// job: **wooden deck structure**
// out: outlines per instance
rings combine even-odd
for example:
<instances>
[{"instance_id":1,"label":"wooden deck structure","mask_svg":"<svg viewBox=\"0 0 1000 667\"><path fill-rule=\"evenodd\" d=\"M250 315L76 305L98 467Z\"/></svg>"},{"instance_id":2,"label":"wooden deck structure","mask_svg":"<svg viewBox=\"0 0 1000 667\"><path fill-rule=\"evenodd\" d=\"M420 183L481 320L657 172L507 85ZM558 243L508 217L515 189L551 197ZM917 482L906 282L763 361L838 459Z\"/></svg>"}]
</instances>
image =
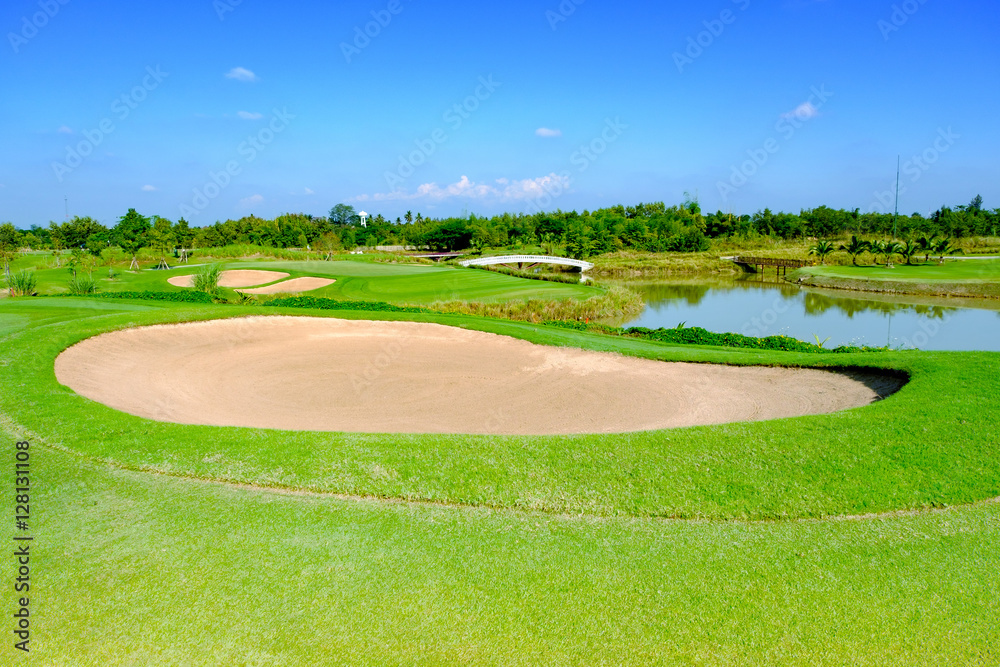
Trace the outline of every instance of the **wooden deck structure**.
<instances>
[{"instance_id":1,"label":"wooden deck structure","mask_svg":"<svg viewBox=\"0 0 1000 667\"><path fill-rule=\"evenodd\" d=\"M786 275L788 268L798 269L808 265L807 261L794 259L773 258L757 257L738 256L729 258L735 263L740 265L746 269L756 272L764 273L765 267L776 267L776 275Z\"/></svg>"}]
</instances>

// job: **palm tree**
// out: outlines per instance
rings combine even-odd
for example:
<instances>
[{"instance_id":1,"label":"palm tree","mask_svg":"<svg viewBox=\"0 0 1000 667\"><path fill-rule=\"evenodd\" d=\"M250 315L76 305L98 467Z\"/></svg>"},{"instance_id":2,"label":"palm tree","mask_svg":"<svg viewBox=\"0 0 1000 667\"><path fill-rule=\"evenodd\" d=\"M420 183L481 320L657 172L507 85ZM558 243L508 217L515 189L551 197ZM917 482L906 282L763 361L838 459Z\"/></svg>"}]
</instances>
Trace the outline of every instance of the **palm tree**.
<instances>
[{"instance_id":1,"label":"palm tree","mask_svg":"<svg viewBox=\"0 0 1000 667\"><path fill-rule=\"evenodd\" d=\"M886 266L890 266L890 258L899 252L901 248L900 244L896 241L877 240L871 243L871 252L875 255L884 255Z\"/></svg>"},{"instance_id":2,"label":"palm tree","mask_svg":"<svg viewBox=\"0 0 1000 667\"><path fill-rule=\"evenodd\" d=\"M835 246L830 241L824 240L820 240L816 245L810 248L809 254L818 256L820 258L821 264L825 264L825 257L835 251Z\"/></svg>"},{"instance_id":3,"label":"palm tree","mask_svg":"<svg viewBox=\"0 0 1000 667\"><path fill-rule=\"evenodd\" d=\"M857 267L857 257L862 254L871 250L871 245L868 241L860 240L856 236L852 235L850 242L846 245L840 245L838 250L847 252L852 258L852 263Z\"/></svg>"},{"instance_id":4,"label":"palm tree","mask_svg":"<svg viewBox=\"0 0 1000 667\"><path fill-rule=\"evenodd\" d=\"M905 259L907 265L912 265L911 259L913 255L917 254L919 252L920 248L918 243L908 239L904 244L897 244L898 248L897 252Z\"/></svg>"},{"instance_id":5,"label":"palm tree","mask_svg":"<svg viewBox=\"0 0 1000 667\"><path fill-rule=\"evenodd\" d=\"M933 249L934 254L939 254L939 264L943 264L945 255L964 254L964 251L959 247L953 246L950 239L946 238L941 238L935 245Z\"/></svg>"},{"instance_id":6,"label":"palm tree","mask_svg":"<svg viewBox=\"0 0 1000 667\"><path fill-rule=\"evenodd\" d=\"M929 261L929 256L933 252L939 238L936 233L931 236L932 237L922 236L916 241L920 252L925 252L925 262Z\"/></svg>"}]
</instances>

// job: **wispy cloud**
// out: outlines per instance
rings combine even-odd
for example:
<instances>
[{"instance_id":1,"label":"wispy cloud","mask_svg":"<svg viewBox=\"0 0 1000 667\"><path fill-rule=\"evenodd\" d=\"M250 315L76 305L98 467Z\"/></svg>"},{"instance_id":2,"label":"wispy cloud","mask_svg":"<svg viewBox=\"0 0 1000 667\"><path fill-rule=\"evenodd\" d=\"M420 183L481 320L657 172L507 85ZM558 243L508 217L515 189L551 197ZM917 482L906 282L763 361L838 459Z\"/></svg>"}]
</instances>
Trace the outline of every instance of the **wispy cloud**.
<instances>
[{"instance_id":1,"label":"wispy cloud","mask_svg":"<svg viewBox=\"0 0 1000 667\"><path fill-rule=\"evenodd\" d=\"M504 178L495 180L493 184L479 183L473 182L464 174L458 182L443 186L433 183L422 184L413 192L398 190L387 193L364 194L354 198L355 201L366 201L423 200L440 201L454 198L479 199L492 199L509 202L537 198L546 192L558 188L564 190L569 189L569 178L552 173L546 176L530 179L512 180Z\"/></svg>"},{"instance_id":2,"label":"wispy cloud","mask_svg":"<svg viewBox=\"0 0 1000 667\"><path fill-rule=\"evenodd\" d=\"M563 136L561 130L557 129L552 129L544 127L540 127L535 131L536 136L548 138L557 137Z\"/></svg>"},{"instance_id":3,"label":"wispy cloud","mask_svg":"<svg viewBox=\"0 0 1000 667\"><path fill-rule=\"evenodd\" d=\"M155 186L147 184L147 185L142 186L141 190L144 192L153 192L159 190Z\"/></svg>"},{"instance_id":4,"label":"wispy cloud","mask_svg":"<svg viewBox=\"0 0 1000 667\"><path fill-rule=\"evenodd\" d=\"M58 133L67 134L73 134L74 132L71 128L65 125L59 127L57 131Z\"/></svg>"},{"instance_id":5,"label":"wispy cloud","mask_svg":"<svg viewBox=\"0 0 1000 667\"><path fill-rule=\"evenodd\" d=\"M819 115L819 111L817 107L815 107L811 101L807 101L797 107L793 110L782 114L782 118L789 119L808 120L816 117Z\"/></svg>"},{"instance_id":6,"label":"wispy cloud","mask_svg":"<svg viewBox=\"0 0 1000 667\"><path fill-rule=\"evenodd\" d=\"M245 82L257 82L259 79L255 73L243 67L235 67L228 72L225 76L228 78Z\"/></svg>"},{"instance_id":7,"label":"wispy cloud","mask_svg":"<svg viewBox=\"0 0 1000 667\"><path fill-rule=\"evenodd\" d=\"M307 187L304 189L304 193L307 195L312 195L316 193L311 189Z\"/></svg>"},{"instance_id":8,"label":"wispy cloud","mask_svg":"<svg viewBox=\"0 0 1000 667\"><path fill-rule=\"evenodd\" d=\"M249 208L258 205L264 201L264 197L259 194L255 194L251 196L240 200L240 205L245 208Z\"/></svg>"},{"instance_id":9,"label":"wispy cloud","mask_svg":"<svg viewBox=\"0 0 1000 667\"><path fill-rule=\"evenodd\" d=\"M263 114L254 112L240 111L237 114L239 118L246 120L258 120L263 118Z\"/></svg>"}]
</instances>

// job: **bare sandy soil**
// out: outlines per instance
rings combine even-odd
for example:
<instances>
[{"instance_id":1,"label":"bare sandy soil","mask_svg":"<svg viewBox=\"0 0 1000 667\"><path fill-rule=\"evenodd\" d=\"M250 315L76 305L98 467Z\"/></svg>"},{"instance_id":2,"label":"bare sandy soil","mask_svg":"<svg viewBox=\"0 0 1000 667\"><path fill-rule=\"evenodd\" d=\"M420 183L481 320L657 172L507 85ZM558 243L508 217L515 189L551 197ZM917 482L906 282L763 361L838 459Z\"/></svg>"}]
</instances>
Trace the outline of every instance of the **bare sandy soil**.
<instances>
[{"instance_id":1,"label":"bare sandy soil","mask_svg":"<svg viewBox=\"0 0 1000 667\"><path fill-rule=\"evenodd\" d=\"M248 287L268 283L287 278L290 274L283 272L260 270L230 270L221 272L219 286L232 288L241 287ZM168 279L169 284L180 287L193 287L194 274L184 276L176 276Z\"/></svg>"},{"instance_id":2,"label":"bare sandy soil","mask_svg":"<svg viewBox=\"0 0 1000 667\"><path fill-rule=\"evenodd\" d=\"M845 374L825 371L657 362L612 354L542 346L503 336L426 323L358 321L301 317L252 317L137 328L96 336L67 349L54 362L58 381L87 397L128 413L167 422L304 430L395 433L552 434L624 432L826 413L866 405L898 389L901 381L876 374Z\"/></svg>"},{"instance_id":3,"label":"bare sandy soil","mask_svg":"<svg viewBox=\"0 0 1000 667\"><path fill-rule=\"evenodd\" d=\"M241 292L249 294L262 294L295 293L309 291L321 288L333 284L336 280L313 277L300 277L264 287L248 289L240 289Z\"/></svg>"}]
</instances>

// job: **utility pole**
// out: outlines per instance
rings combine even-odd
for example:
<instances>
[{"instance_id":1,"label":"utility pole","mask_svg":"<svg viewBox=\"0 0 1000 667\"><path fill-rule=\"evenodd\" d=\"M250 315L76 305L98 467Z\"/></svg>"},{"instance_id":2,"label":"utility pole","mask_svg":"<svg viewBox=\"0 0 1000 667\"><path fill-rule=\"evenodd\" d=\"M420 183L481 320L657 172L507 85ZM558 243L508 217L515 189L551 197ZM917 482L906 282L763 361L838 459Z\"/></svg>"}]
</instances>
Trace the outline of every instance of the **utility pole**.
<instances>
[{"instance_id":1,"label":"utility pole","mask_svg":"<svg viewBox=\"0 0 1000 667\"><path fill-rule=\"evenodd\" d=\"M895 205L893 223L893 240L896 241L897 229L898 203L899 193L899 183L900 161L900 157L898 154L897 159L897 175L895 193Z\"/></svg>"}]
</instances>

